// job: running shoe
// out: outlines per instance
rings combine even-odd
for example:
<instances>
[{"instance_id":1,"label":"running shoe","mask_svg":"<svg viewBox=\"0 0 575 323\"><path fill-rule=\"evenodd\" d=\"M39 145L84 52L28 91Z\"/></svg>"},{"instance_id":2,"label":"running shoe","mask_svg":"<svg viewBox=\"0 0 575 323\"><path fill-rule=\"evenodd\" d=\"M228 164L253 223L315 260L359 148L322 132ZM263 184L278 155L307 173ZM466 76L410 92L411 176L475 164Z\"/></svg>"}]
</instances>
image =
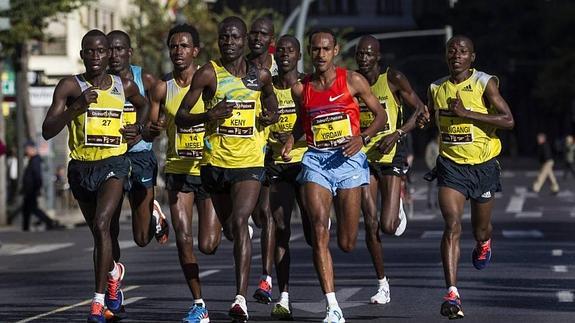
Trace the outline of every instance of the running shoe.
<instances>
[{"instance_id":1,"label":"running shoe","mask_svg":"<svg viewBox=\"0 0 575 323\"><path fill-rule=\"evenodd\" d=\"M476 269L481 270L487 267L490 262L491 258L491 238L483 243L478 242L473 250L472 255L472 261L473 265Z\"/></svg>"},{"instance_id":2,"label":"running shoe","mask_svg":"<svg viewBox=\"0 0 575 323\"><path fill-rule=\"evenodd\" d=\"M371 297L370 302L372 304L385 304L390 302L390 290L387 278L385 282L382 286L380 286L377 292L374 296Z\"/></svg>"},{"instance_id":3,"label":"running shoe","mask_svg":"<svg viewBox=\"0 0 575 323\"><path fill-rule=\"evenodd\" d=\"M247 322L249 317L247 310L247 305L246 307L245 299L239 295L237 295L229 310L228 315L232 318L233 322Z\"/></svg>"},{"instance_id":4,"label":"running shoe","mask_svg":"<svg viewBox=\"0 0 575 323\"><path fill-rule=\"evenodd\" d=\"M395 232L394 233L395 236L400 236L405 232L407 224L407 216L404 210L403 203L403 201L400 197L399 206L399 218L400 222Z\"/></svg>"},{"instance_id":5,"label":"running shoe","mask_svg":"<svg viewBox=\"0 0 575 323\"><path fill-rule=\"evenodd\" d=\"M125 273L125 269L124 265L118 262L116 265L120 273L120 277L116 280L108 276L107 289L105 296L105 304L108 309L114 313L121 311L122 306L124 298L123 292L121 289L121 284Z\"/></svg>"},{"instance_id":6,"label":"running shoe","mask_svg":"<svg viewBox=\"0 0 575 323\"><path fill-rule=\"evenodd\" d=\"M345 319L344 318L340 307L338 306L328 306L326 316L324 320L322 321L325 323L345 323Z\"/></svg>"},{"instance_id":7,"label":"running shoe","mask_svg":"<svg viewBox=\"0 0 575 323\"><path fill-rule=\"evenodd\" d=\"M194 304L190 309L185 317L182 319L182 323L206 323L210 322L208 311L202 304Z\"/></svg>"},{"instance_id":8,"label":"running shoe","mask_svg":"<svg viewBox=\"0 0 575 323\"><path fill-rule=\"evenodd\" d=\"M272 309L271 313L271 317L275 319L282 320L293 320L291 305L289 302L287 306L283 305L281 302L277 302Z\"/></svg>"},{"instance_id":9,"label":"running shoe","mask_svg":"<svg viewBox=\"0 0 575 323\"><path fill-rule=\"evenodd\" d=\"M87 323L106 323L106 319L104 315L104 305L100 303L96 302L92 302L91 305L90 313L87 319Z\"/></svg>"},{"instance_id":10,"label":"running shoe","mask_svg":"<svg viewBox=\"0 0 575 323\"><path fill-rule=\"evenodd\" d=\"M446 316L450 319L459 319L464 317L460 296L451 290L445 297L444 295L444 301L441 306L441 312L440 310L441 315Z\"/></svg>"},{"instance_id":11,"label":"running shoe","mask_svg":"<svg viewBox=\"0 0 575 323\"><path fill-rule=\"evenodd\" d=\"M153 211L157 216L154 217L160 220L156 225L155 238L159 244L164 244L168 241L169 235L169 225L167 221L164 213L162 212L161 207L158 201L154 199L153 206Z\"/></svg>"},{"instance_id":12,"label":"running shoe","mask_svg":"<svg viewBox=\"0 0 575 323\"><path fill-rule=\"evenodd\" d=\"M269 304L272 300L272 287L268 284L266 280L260 280L259 285L259 286L256 290L253 296L257 301L258 302L264 304Z\"/></svg>"}]
</instances>

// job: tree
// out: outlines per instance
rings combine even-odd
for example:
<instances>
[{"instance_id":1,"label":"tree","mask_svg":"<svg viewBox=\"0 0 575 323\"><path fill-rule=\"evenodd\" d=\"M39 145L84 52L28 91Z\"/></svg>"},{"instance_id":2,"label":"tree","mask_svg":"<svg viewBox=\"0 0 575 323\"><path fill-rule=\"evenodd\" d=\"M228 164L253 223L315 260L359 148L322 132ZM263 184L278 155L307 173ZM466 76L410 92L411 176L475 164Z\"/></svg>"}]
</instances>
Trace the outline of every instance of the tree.
<instances>
[{"instance_id":1,"label":"tree","mask_svg":"<svg viewBox=\"0 0 575 323\"><path fill-rule=\"evenodd\" d=\"M30 116L27 74L29 57L29 40L42 40L47 37L45 29L51 20L55 18L58 14L67 13L78 8L91 0L12 0L10 9L3 14L11 19L11 29L0 32L1 51L0 58L11 56L16 73L17 103L17 112L20 126L26 120L27 130L24 134L23 127L19 126L18 137L18 147L22 147L25 140L24 136L28 139L34 138L36 133ZM0 212L0 225L7 223L3 208ZM23 165L23 152L19 148L18 165ZM0 201L0 205L5 206L5 201ZM0 176L5 176L5 172L1 172ZM0 189L5 189L5 184ZM2 71L0 67L0 76Z\"/></svg>"}]
</instances>

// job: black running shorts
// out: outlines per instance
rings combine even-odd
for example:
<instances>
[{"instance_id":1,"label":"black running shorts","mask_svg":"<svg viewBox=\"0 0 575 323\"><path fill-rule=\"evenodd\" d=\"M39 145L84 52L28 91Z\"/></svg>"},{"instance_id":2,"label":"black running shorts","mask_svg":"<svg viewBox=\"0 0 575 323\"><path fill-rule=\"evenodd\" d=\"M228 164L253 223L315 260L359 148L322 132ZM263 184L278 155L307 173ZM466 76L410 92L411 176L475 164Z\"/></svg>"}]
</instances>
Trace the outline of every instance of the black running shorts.
<instances>
[{"instance_id":1,"label":"black running shorts","mask_svg":"<svg viewBox=\"0 0 575 323\"><path fill-rule=\"evenodd\" d=\"M151 151L131 152L126 153L126 157L128 157L131 163L132 169L130 177L131 185L131 189L147 189L156 185L157 174L158 170L157 161L154 152L150 150Z\"/></svg>"},{"instance_id":2,"label":"black running shorts","mask_svg":"<svg viewBox=\"0 0 575 323\"><path fill-rule=\"evenodd\" d=\"M260 182L264 181L265 172L264 167L234 168L225 168L209 165L201 166L201 180L207 192L211 194L216 194L229 193L232 185L242 181L252 180Z\"/></svg>"},{"instance_id":3,"label":"black running shorts","mask_svg":"<svg viewBox=\"0 0 575 323\"><path fill-rule=\"evenodd\" d=\"M195 176L187 174L179 174L165 173L166 181L166 189L170 191L176 191L186 193L194 192L196 200L202 200L210 198L210 195L205 190L201 180L200 176Z\"/></svg>"},{"instance_id":4,"label":"black running shorts","mask_svg":"<svg viewBox=\"0 0 575 323\"><path fill-rule=\"evenodd\" d=\"M129 159L124 156L115 156L97 161L85 161L71 160L68 165L68 181L72 192L75 199L81 202L94 203L97 197L97 192L105 181L111 178L116 178L124 181L124 190L128 191L130 187L129 177L131 168Z\"/></svg>"},{"instance_id":5,"label":"black running shorts","mask_svg":"<svg viewBox=\"0 0 575 323\"><path fill-rule=\"evenodd\" d=\"M442 156L438 156L436 164L437 170L438 187L448 187L457 190L468 199L472 199L480 203L487 202L493 198L496 192L501 192L500 175L501 169L498 161L494 158L484 163L473 165L458 164Z\"/></svg>"}]
</instances>

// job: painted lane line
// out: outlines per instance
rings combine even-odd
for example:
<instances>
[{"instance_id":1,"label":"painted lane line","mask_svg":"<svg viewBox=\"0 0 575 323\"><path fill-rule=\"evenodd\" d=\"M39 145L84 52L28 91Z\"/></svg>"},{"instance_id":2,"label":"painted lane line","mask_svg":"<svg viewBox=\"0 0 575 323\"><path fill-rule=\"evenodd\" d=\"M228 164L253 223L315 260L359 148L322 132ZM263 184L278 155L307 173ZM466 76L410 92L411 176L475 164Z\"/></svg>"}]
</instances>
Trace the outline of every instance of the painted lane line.
<instances>
[{"instance_id":1,"label":"painted lane line","mask_svg":"<svg viewBox=\"0 0 575 323\"><path fill-rule=\"evenodd\" d=\"M426 221L434 219L437 215L435 214L422 214L414 213L409 219L409 220L414 221Z\"/></svg>"},{"instance_id":2,"label":"painted lane line","mask_svg":"<svg viewBox=\"0 0 575 323\"><path fill-rule=\"evenodd\" d=\"M554 265L553 267L552 265L552 270L555 272L561 273L565 273L568 272L568 269L566 265Z\"/></svg>"},{"instance_id":3,"label":"painted lane line","mask_svg":"<svg viewBox=\"0 0 575 323\"><path fill-rule=\"evenodd\" d=\"M514 213L521 212L525 201L525 197L522 193L522 195L515 195L511 197L505 211L507 213Z\"/></svg>"},{"instance_id":4,"label":"painted lane line","mask_svg":"<svg viewBox=\"0 0 575 323\"><path fill-rule=\"evenodd\" d=\"M146 299L146 297L132 297L130 298L129 298L125 300L124 299L123 305L128 305L144 299Z\"/></svg>"},{"instance_id":5,"label":"painted lane line","mask_svg":"<svg viewBox=\"0 0 575 323\"><path fill-rule=\"evenodd\" d=\"M570 291L559 291L561 292L557 292L556 295L558 299L559 302L573 302L574 300L574 294Z\"/></svg>"},{"instance_id":6,"label":"painted lane line","mask_svg":"<svg viewBox=\"0 0 575 323\"><path fill-rule=\"evenodd\" d=\"M121 240L119 241L118 241L120 249L123 250L135 247L138 245L132 240ZM92 246L93 247L88 247L83 250L87 252L92 252L94 247Z\"/></svg>"},{"instance_id":7,"label":"painted lane line","mask_svg":"<svg viewBox=\"0 0 575 323\"><path fill-rule=\"evenodd\" d=\"M199 278L203 278L217 273L221 271L222 270L216 269L212 270L208 270L204 271L199 274Z\"/></svg>"},{"instance_id":8,"label":"painted lane line","mask_svg":"<svg viewBox=\"0 0 575 323\"><path fill-rule=\"evenodd\" d=\"M506 238L514 239L529 238L543 238L544 234L539 230L502 230L502 235Z\"/></svg>"},{"instance_id":9,"label":"painted lane line","mask_svg":"<svg viewBox=\"0 0 575 323\"><path fill-rule=\"evenodd\" d=\"M297 233L299 234L295 234L290 237L290 242L298 240L304 237L304 234L302 233Z\"/></svg>"},{"instance_id":10,"label":"painted lane line","mask_svg":"<svg viewBox=\"0 0 575 323\"><path fill-rule=\"evenodd\" d=\"M423 239L434 239L441 238L443 235L443 231L435 230L431 230L429 231L424 231L420 238Z\"/></svg>"},{"instance_id":11,"label":"painted lane line","mask_svg":"<svg viewBox=\"0 0 575 323\"><path fill-rule=\"evenodd\" d=\"M45 317L54 314L62 312L78 307L86 305L91 304L92 300L93 299L90 299L71 305L58 308L49 312L43 313L26 319L15 322L16 323L24 323L34 321ZM128 286L122 290L124 291L125 292L139 288L141 286Z\"/></svg>"},{"instance_id":12,"label":"painted lane line","mask_svg":"<svg viewBox=\"0 0 575 323\"><path fill-rule=\"evenodd\" d=\"M541 218L542 216L542 212L540 211L524 211L526 212L521 212L516 214L515 217L518 218Z\"/></svg>"},{"instance_id":13,"label":"painted lane line","mask_svg":"<svg viewBox=\"0 0 575 323\"><path fill-rule=\"evenodd\" d=\"M60 249L66 248L74 245L74 243L55 243L53 244L37 245L15 251L12 252L11 255L25 255L42 253L54 251Z\"/></svg>"},{"instance_id":14,"label":"painted lane line","mask_svg":"<svg viewBox=\"0 0 575 323\"><path fill-rule=\"evenodd\" d=\"M562 256L563 254L563 250L561 249L553 249L552 251L552 255L555 256Z\"/></svg>"},{"instance_id":15,"label":"painted lane line","mask_svg":"<svg viewBox=\"0 0 575 323\"><path fill-rule=\"evenodd\" d=\"M347 300L361 290L361 288L343 288L335 293L339 304L342 309L365 305L365 302L348 302ZM314 313L320 313L326 311L326 303L323 299L317 302L312 302L300 303L296 302L292 303L293 308L296 308L307 312Z\"/></svg>"}]
</instances>

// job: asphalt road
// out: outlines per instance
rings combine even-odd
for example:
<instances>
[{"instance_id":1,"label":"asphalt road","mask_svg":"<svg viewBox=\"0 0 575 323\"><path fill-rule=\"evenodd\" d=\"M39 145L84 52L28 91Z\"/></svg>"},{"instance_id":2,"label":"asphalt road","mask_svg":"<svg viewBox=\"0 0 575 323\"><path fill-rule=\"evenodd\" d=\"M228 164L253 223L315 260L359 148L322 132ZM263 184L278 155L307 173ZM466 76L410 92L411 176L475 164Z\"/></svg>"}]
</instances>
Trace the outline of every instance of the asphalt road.
<instances>
[{"instance_id":1,"label":"asphalt road","mask_svg":"<svg viewBox=\"0 0 575 323\"><path fill-rule=\"evenodd\" d=\"M535 172L518 171L503 173L504 192L498 195L494 214L493 261L487 269L479 272L472 267L470 257L474 243L471 234L468 209L464 217L464 231L458 285L462 299L466 322L575 322L575 180L560 182L563 190L555 197L547 191L537 194L527 191ZM334 239L335 231L332 226L332 250L335 266L337 296L347 322L434 322L447 321L438 313L445 289L439 251L442 224L441 217L433 211L427 210L425 200L426 184L417 179L414 186L415 211L403 236L398 238L385 236L383 240L387 274L391 288L391 303L384 305L369 305L368 300L377 290L377 282L361 231L355 251L348 254L339 251ZM67 230L25 233L9 228L0 229L0 322L85 322L93 290L92 239L86 226ZM147 248L139 248L132 241L129 222L123 221L121 239L123 248L122 261L126 266L125 287L127 318L122 322L179 322L192 302L177 260L177 251L172 239L166 247L153 242ZM311 250L304 242L300 224L293 224L291 284L290 294L296 322L321 322L325 314L325 303L311 260ZM214 256L199 255L204 298L207 304L212 322L229 322L227 312L235 293L233 269L232 244L224 240ZM248 302L250 321L270 322L271 305L258 304L251 298L261 273L261 257L259 253L259 233L257 229L253 238L253 257ZM279 296L276 288L274 298Z\"/></svg>"}]
</instances>

